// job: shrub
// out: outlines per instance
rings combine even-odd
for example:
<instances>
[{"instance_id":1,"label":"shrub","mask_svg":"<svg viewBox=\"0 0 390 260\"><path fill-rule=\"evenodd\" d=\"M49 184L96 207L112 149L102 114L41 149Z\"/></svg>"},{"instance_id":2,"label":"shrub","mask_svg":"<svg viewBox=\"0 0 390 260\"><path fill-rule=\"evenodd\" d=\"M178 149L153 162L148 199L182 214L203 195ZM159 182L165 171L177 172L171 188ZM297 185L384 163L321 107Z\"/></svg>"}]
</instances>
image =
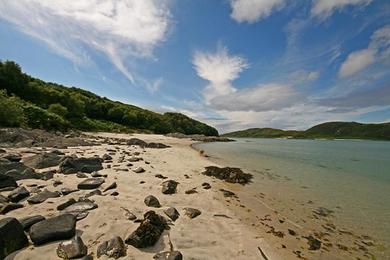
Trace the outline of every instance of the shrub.
<instances>
[{"instance_id":1,"label":"shrub","mask_svg":"<svg viewBox=\"0 0 390 260\"><path fill-rule=\"evenodd\" d=\"M11 98L7 96L5 91L4 90L0 90L0 125L2 126L6 126L11 127L23 125L25 119L22 107L22 101L16 97L12 96Z\"/></svg>"}]
</instances>

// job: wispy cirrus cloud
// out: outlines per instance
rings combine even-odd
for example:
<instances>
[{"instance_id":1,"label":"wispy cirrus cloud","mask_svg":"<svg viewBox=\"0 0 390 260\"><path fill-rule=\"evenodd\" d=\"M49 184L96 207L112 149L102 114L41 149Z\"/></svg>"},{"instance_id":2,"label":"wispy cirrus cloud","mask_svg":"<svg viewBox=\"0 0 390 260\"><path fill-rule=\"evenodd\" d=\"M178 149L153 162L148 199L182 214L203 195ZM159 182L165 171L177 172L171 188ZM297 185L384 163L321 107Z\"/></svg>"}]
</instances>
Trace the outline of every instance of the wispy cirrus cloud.
<instances>
[{"instance_id":1,"label":"wispy cirrus cloud","mask_svg":"<svg viewBox=\"0 0 390 260\"><path fill-rule=\"evenodd\" d=\"M59 0L20 0L16 1L0 1L0 18L12 24L21 31L45 43L56 53L79 65L84 65L92 62L90 54L92 50L101 52L110 60L122 74L133 83L140 83L139 76L135 75L134 69L137 59L152 58L154 48L166 38L171 24L168 6L168 0L145 0L141 1L133 0L116 1L112 0L103 1L95 0L79 0L75 1Z\"/></svg>"},{"instance_id":2,"label":"wispy cirrus cloud","mask_svg":"<svg viewBox=\"0 0 390 260\"><path fill-rule=\"evenodd\" d=\"M311 12L312 16L320 17L322 19L328 18L330 16L336 11L338 11L348 6L364 6L369 4L373 1L371 0L315 0L312 7Z\"/></svg>"}]
</instances>

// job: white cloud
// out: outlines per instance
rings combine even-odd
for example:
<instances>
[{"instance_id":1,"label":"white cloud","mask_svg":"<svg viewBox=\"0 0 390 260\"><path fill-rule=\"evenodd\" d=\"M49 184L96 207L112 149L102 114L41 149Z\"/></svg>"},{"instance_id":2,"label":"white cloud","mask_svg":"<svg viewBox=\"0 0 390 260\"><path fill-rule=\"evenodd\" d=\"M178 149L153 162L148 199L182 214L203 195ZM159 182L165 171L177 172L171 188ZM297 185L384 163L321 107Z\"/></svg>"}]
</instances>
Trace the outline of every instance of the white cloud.
<instances>
[{"instance_id":1,"label":"white cloud","mask_svg":"<svg viewBox=\"0 0 390 260\"><path fill-rule=\"evenodd\" d=\"M311 14L314 16L320 17L324 19L330 16L336 11L341 9L347 6L360 5L367 5L373 1L371 0L315 0L311 10Z\"/></svg>"},{"instance_id":2,"label":"white cloud","mask_svg":"<svg viewBox=\"0 0 390 260\"><path fill-rule=\"evenodd\" d=\"M347 58L342 64L339 71L339 77L348 77L353 75L367 68L371 65L379 61L388 62L390 61L390 26L388 25L377 30L372 34L371 39L369 46L365 49L360 50L350 53Z\"/></svg>"},{"instance_id":3,"label":"white cloud","mask_svg":"<svg viewBox=\"0 0 390 260\"><path fill-rule=\"evenodd\" d=\"M218 96L225 95L235 92L236 90L231 84L232 81L236 79L241 72L249 66L245 59L239 56L230 56L226 47L219 46L216 53L201 52L199 51L195 52L192 62L196 71L198 76L210 82L210 84L204 89L203 93L206 103L209 103L211 99Z\"/></svg>"},{"instance_id":4,"label":"white cloud","mask_svg":"<svg viewBox=\"0 0 390 260\"><path fill-rule=\"evenodd\" d=\"M369 49L364 49L362 50L356 51L348 55L347 59L343 62L339 71L339 76L342 77L347 77L353 75L358 72L366 68L375 62L375 50Z\"/></svg>"},{"instance_id":5,"label":"white cloud","mask_svg":"<svg viewBox=\"0 0 390 260\"><path fill-rule=\"evenodd\" d=\"M243 22L254 23L261 19L268 17L273 11L283 7L285 0L231 0L230 2L232 10L231 17L236 21L240 23Z\"/></svg>"},{"instance_id":6,"label":"white cloud","mask_svg":"<svg viewBox=\"0 0 390 260\"><path fill-rule=\"evenodd\" d=\"M302 95L291 86L280 84L269 84L265 85L260 85L256 87L239 90L233 93L213 98L210 102L211 106L217 110L236 111L264 111L279 110L285 107L288 107L303 99Z\"/></svg>"},{"instance_id":7,"label":"white cloud","mask_svg":"<svg viewBox=\"0 0 390 260\"><path fill-rule=\"evenodd\" d=\"M137 58L152 57L153 48L165 39L170 26L170 15L167 5L168 0L125 0L121 1L109 0L104 1L96 0L79 0L75 1L61 0L20 0L16 1L0 1L0 18L9 22L25 33L46 43L53 51L79 65L90 62L87 49L91 48L105 54L118 69L132 82L136 81L134 73L129 69Z\"/></svg>"},{"instance_id":8,"label":"white cloud","mask_svg":"<svg viewBox=\"0 0 390 260\"><path fill-rule=\"evenodd\" d=\"M320 74L318 71L311 71L307 76L307 81L311 81L309 82L317 80L319 78Z\"/></svg>"}]
</instances>

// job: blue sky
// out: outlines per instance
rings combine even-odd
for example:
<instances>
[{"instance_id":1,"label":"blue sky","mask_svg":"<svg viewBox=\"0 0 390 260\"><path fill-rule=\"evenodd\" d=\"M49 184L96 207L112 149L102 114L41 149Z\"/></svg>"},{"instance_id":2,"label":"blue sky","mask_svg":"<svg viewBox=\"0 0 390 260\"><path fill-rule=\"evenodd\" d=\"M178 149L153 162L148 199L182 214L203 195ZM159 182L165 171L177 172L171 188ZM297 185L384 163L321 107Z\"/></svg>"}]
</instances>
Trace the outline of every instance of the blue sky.
<instances>
[{"instance_id":1,"label":"blue sky","mask_svg":"<svg viewBox=\"0 0 390 260\"><path fill-rule=\"evenodd\" d=\"M371 122L390 121L390 2L383 0L301 0L294 1L280 0L170 0L81 0L77 1L55 0L0 1L0 59L17 61L26 73L45 80L87 89L100 95L160 112L177 111L215 126L222 132L252 127L274 127L286 129L303 129L322 122L336 120Z\"/></svg>"}]
</instances>

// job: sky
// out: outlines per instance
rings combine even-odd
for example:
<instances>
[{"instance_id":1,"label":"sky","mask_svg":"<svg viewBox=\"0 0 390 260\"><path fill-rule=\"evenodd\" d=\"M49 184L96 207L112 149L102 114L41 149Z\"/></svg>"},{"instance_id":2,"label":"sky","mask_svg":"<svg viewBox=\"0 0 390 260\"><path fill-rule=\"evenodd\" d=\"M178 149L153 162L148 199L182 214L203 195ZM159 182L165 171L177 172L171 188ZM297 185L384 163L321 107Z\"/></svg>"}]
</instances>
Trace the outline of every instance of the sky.
<instances>
[{"instance_id":1,"label":"sky","mask_svg":"<svg viewBox=\"0 0 390 260\"><path fill-rule=\"evenodd\" d=\"M179 112L214 126L221 132L225 132L255 127L269 127L301 130L326 121L390 122L390 2L386 0L133 0L0 0L0 60L13 60L20 64L26 73L44 80L89 90L99 95L159 112Z\"/></svg>"}]
</instances>

